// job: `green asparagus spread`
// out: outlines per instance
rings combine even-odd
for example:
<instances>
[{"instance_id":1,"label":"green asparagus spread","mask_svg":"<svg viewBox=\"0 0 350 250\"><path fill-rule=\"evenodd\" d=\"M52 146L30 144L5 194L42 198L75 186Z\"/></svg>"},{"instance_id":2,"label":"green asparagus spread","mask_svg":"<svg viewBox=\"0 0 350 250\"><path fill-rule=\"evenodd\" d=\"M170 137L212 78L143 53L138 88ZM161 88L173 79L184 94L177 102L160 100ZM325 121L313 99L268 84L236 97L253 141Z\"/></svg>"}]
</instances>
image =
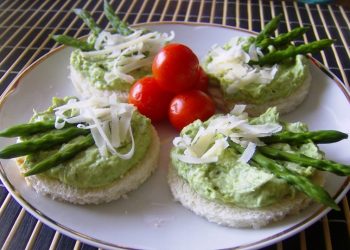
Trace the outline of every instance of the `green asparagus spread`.
<instances>
[{"instance_id":1,"label":"green asparagus spread","mask_svg":"<svg viewBox=\"0 0 350 250\"><path fill-rule=\"evenodd\" d=\"M97 147L93 146L75 156L76 157L41 174L41 176L55 179L72 186L80 188L89 188L105 186L118 179L123 177L123 175L143 159L151 143L152 137L150 120L134 111L131 124L135 142L135 151L132 159L124 160L115 155L109 155L107 158L100 155ZM44 159L58 150L67 146L68 144L81 139L81 137L77 137L68 143L63 145L58 148L46 151L41 151L37 153L27 156L24 166L29 169L35 164ZM37 113L32 117L31 122L42 120L49 120L54 118L53 109L58 106L63 105L68 99L53 98L53 105L47 110L41 113ZM118 148L118 152L124 153L128 152L131 146L131 142L129 138L122 146ZM24 140L30 138L21 138Z\"/></svg>"},{"instance_id":2,"label":"green asparagus spread","mask_svg":"<svg viewBox=\"0 0 350 250\"><path fill-rule=\"evenodd\" d=\"M115 79L107 82L105 79L105 74L111 71L112 63L111 63L113 59L109 59L102 56L95 56L86 58L82 55L80 50L74 50L71 55L70 59L70 63L74 69L80 73L96 88L100 90L111 90L128 91L132 85L126 81L120 78ZM134 79L138 79L151 74L151 70L150 67L145 68L132 71L129 73Z\"/></svg>"},{"instance_id":3,"label":"green asparagus spread","mask_svg":"<svg viewBox=\"0 0 350 250\"><path fill-rule=\"evenodd\" d=\"M220 155L218 161L214 163L200 164L190 164L179 160L177 156L184 153L184 149L180 147L174 147L171 152L171 161L180 176L185 179L192 188L200 195L208 199L227 204L234 204L241 207L250 208L257 208L266 206L277 202L285 197L294 197L296 189L289 185L283 180L276 177L269 172L252 163L241 163L237 161L240 156L236 151L231 148L226 148L224 152ZM285 151L296 152L301 152L306 155L318 159L323 159L323 153L318 149L316 145L311 142L300 146L292 146L285 143L273 144L271 146ZM256 118L250 119L249 124L263 124L269 122L278 122L278 115L275 109L269 109L267 112ZM181 133L182 137L185 134L194 139L200 126L207 126L212 118L204 123L198 120L184 128ZM278 162L282 165L307 177L312 176L314 172L314 168L310 167L303 167L294 163ZM298 132L307 131L307 128L305 124L299 122L295 123L282 123L284 131Z\"/></svg>"},{"instance_id":4,"label":"green asparagus spread","mask_svg":"<svg viewBox=\"0 0 350 250\"><path fill-rule=\"evenodd\" d=\"M272 101L289 96L299 88L309 76L308 60L303 55L298 55L294 58L285 60L278 65L278 69L272 81L267 84L263 84L258 81L254 81L247 84L243 84L234 91L228 91L228 87L232 84L232 80L225 77L226 71L208 72L208 65L212 60L211 52L209 52L203 64L203 68L209 75L211 85L219 86L225 100L240 103L260 104ZM221 47L223 50L227 50L231 48L230 42ZM251 43L255 40L250 38L247 42ZM243 39L238 39L238 42L242 42Z\"/></svg>"}]
</instances>

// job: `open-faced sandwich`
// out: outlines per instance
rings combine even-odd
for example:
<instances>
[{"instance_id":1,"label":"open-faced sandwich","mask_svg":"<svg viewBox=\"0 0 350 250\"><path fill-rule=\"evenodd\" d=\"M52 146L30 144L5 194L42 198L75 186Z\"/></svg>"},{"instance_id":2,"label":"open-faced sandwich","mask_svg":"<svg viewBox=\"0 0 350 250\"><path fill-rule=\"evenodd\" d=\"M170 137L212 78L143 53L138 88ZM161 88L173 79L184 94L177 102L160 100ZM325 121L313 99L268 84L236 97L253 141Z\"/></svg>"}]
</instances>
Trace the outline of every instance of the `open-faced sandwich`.
<instances>
[{"instance_id":1,"label":"open-faced sandwich","mask_svg":"<svg viewBox=\"0 0 350 250\"><path fill-rule=\"evenodd\" d=\"M317 147L316 143L330 143L345 139L349 135L336 131L308 131L307 126L301 122L291 123L280 122L276 108L271 108L257 118L249 118L242 105L237 105L228 115L216 115L204 122L198 120L187 126L182 130L180 136L173 140L174 146L171 151L171 164L169 168L168 181L173 195L182 205L212 222L232 227L249 227L258 228L266 225L271 222L280 220L289 214L297 213L309 205L311 201L316 201L338 210L337 205L326 191L321 187L324 183L322 171L328 171L341 175L350 175L350 166L343 165L324 158L324 153Z\"/></svg>"},{"instance_id":2,"label":"open-faced sandwich","mask_svg":"<svg viewBox=\"0 0 350 250\"><path fill-rule=\"evenodd\" d=\"M174 33L169 34L141 29L134 29L130 27L116 16L110 5L105 0L104 5L104 13L112 26L112 30L101 30L87 11L79 9L74 10L77 15L87 24L91 31L86 41L76 39L66 35L56 35L52 37L58 42L75 48L70 57L70 76L75 88L82 97L86 98L92 96L109 96L115 92L121 101L127 101L128 92L133 83L138 79L147 75L151 74L151 67L154 56L163 46L174 38Z\"/></svg>"},{"instance_id":3,"label":"open-faced sandwich","mask_svg":"<svg viewBox=\"0 0 350 250\"><path fill-rule=\"evenodd\" d=\"M17 125L0 132L1 137L19 137L18 142L5 148L0 151L0 158L15 158L18 165L27 182L38 193L50 196L51 198L78 204L98 204L115 200L129 191L134 190L146 180L155 169L158 163L159 149L159 139L156 131L151 124L150 120L142 115L130 104L116 102L116 97L112 95L108 98L95 97L80 101L74 97L67 97L63 99L53 98L53 105L45 111L34 114L29 123Z\"/></svg>"},{"instance_id":4,"label":"open-faced sandwich","mask_svg":"<svg viewBox=\"0 0 350 250\"><path fill-rule=\"evenodd\" d=\"M304 55L308 53L312 53L317 52L331 45L333 41L328 39L321 40L297 46L290 44L293 40L300 37L305 33L307 29L303 27L298 27L287 33L282 34L276 37L270 37L278 26L281 16L277 16L268 23L263 31L255 37L235 37L222 46L214 45L212 49L207 54L202 65L203 68L210 77L210 86L209 91L220 108L227 112L232 109L235 104L244 104L248 113L255 116L261 114L269 107L275 106L280 113L286 113L292 111L304 100L308 93L310 86L311 76L309 70L308 60Z\"/></svg>"}]
</instances>

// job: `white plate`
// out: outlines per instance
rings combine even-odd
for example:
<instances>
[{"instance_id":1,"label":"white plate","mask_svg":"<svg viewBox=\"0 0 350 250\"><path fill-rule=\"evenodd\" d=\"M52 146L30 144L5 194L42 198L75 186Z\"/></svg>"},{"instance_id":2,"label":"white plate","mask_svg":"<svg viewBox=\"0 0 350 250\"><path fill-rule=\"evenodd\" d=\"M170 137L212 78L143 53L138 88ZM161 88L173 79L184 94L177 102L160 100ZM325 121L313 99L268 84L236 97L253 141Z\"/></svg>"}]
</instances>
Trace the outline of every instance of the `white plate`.
<instances>
[{"instance_id":1,"label":"white plate","mask_svg":"<svg viewBox=\"0 0 350 250\"><path fill-rule=\"evenodd\" d=\"M315 222L329 210L319 205L314 205L301 213L258 230L248 229L233 229L212 224L197 216L173 201L166 179L171 142L176 133L167 123L156 126L161 138L161 158L159 168L149 180L136 191L129 194L128 198L102 205L78 206L55 201L37 194L27 186L24 179L20 175L14 162L9 160L1 160L1 179L14 198L28 211L40 220L62 233L99 247L112 248L120 247L150 249L205 249L240 248L244 249L259 248L277 242L298 232ZM60 96L75 95L74 90L68 78L68 69L70 49L65 48L53 51L32 65L19 76L1 98L0 107L0 129L19 123L28 121L32 114L33 109L42 110L49 106L52 96ZM335 129L343 131L349 131L350 120L349 113L349 95L333 75L328 76L313 64L311 68L313 77L311 90L307 100L295 111L283 118L290 121L303 121L309 124L311 129ZM147 28L167 32L174 30L176 34L176 41L189 45L201 59L211 46L216 43L221 44L232 37L250 35L246 31L211 25L196 25L169 23L143 25ZM330 159L345 163L350 163L350 156L346 150L350 148L350 142L347 140L333 145L321 146ZM327 176L326 188L339 202L349 188L349 180L331 174ZM0 139L0 148L14 141L13 139Z\"/></svg>"}]
</instances>

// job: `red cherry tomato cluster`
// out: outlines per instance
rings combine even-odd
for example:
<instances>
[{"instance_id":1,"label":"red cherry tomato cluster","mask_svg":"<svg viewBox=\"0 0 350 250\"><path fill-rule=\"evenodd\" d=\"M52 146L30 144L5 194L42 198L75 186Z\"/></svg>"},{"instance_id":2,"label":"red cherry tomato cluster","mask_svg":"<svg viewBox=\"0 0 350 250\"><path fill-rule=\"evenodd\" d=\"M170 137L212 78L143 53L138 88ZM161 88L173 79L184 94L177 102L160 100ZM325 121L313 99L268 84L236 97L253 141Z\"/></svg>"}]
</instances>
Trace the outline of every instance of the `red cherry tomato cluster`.
<instances>
[{"instance_id":1,"label":"red cherry tomato cluster","mask_svg":"<svg viewBox=\"0 0 350 250\"><path fill-rule=\"evenodd\" d=\"M138 80L131 88L129 94L129 103L135 105L141 113L150 118L153 122L157 122L168 117L171 123L176 129L180 130L185 126L197 119L206 120L215 113L215 106L213 101L206 93L208 86L208 77L202 68L200 67L198 58L187 46L180 44L169 44L162 49L156 56L153 62L152 67L153 77L145 77Z\"/></svg>"}]
</instances>

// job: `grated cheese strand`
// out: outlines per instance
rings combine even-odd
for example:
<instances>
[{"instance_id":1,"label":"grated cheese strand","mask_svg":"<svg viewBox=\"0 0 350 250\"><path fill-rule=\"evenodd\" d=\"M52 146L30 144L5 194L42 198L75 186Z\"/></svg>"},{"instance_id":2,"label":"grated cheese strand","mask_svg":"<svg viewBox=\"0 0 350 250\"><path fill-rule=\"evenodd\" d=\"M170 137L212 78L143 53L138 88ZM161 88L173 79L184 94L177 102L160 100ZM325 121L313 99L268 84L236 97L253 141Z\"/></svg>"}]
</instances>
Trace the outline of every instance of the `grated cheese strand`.
<instances>
[{"instance_id":1,"label":"grated cheese strand","mask_svg":"<svg viewBox=\"0 0 350 250\"><path fill-rule=\"evenodd\" d=\"M236 105L230 113L223 116L213 117L209 124L205 127L201 125L193 139L186 134L173 139L173 145L185 150L184 151L183 155L177 159L187 163L198 164L216 162L219 158L219 157L229 145L226 138L228 138L246 148L239 161L246 163L250 160L254 153L257 145L264 145L264 143L258 139L261 137L269 136L282 130L282 126L277 123L270 123L258 125L249 124L248 115L244 110L246 106L242 105Z\"/></svg>"},{"instance_id":2,"label":"grated cheese strand","mask_svg":"<svg viewBox=\"0 0 350 250\"><path fill-rule=\"evenodd\" d=\"M107 31L102 31L97 37L94 45L95 47L95 51L79 51L80 55L87 61L101 61L105 64L106 70L104 76L104 80L109 83L117 79L120 79L131 84L136 80L130 74L132 71L148 67L151 63L156 54L166 43L174 39L175 34L172 30L169 34L155 31L145 33L145 30L135 30L129 35L125 36L118 34L112 34Z\"/></svg>"},{"instance_id":3,"label":"grated cheese strand","mask_svg":"<svg viewBox=\"0 0 350 250\"><path fill-rule=\"evenodd\" d=\"M213 46L211 51L209 52L208 57L210 60L206 66L207 72L218 77L223 79L223 80L231 83L226 90L229 94L233 93L247 85L252 83L265 84L269 84L274 78L278 70L278 65L276 64L271 67L265 66L262 67L258 66L251 66L247 63L251 60L258 60L259 57L263 56L261 49L252 44L249 48L248 54L245 52L242 47L245 41L240 38L235 37L228 42L225 46L225 49L217 45Z\"/></svg>"},{"instance_id":4,"label":"grated cheese strand","mask_svg":"<svg viewBox=\"0 0 350 250\"><path fill-rule=\"evenodd\" d=\"M56 115L55 126L58 129L62 128L66 122L68 123L77 124L77 128L90 129L94 140L99 152L103 156L107 156L108 152L123 159L129 159L133 156L135 149L135 145L133 133L131 126L132 115L135 109L135 107L129 104L118 102L116 94L112 94L109 98L92 97L89 99L78 101L74 99L69 100L66 104L58 107L54 109ZM123 154L119 153L117 149L130 137L131 147L127 153ZM70 114L73 109L75 115L71 117L65 114Z\"/></svg>"},{"instance_id":5,"label":"grated cheese strand","mask_svg":"<svg viewBox=\"0 0 350 250\"><path fill-rule=\"evenodd\" d=\"M255 152L256 148L256 144L251 142L250 141L242 154L238 160L238 162L244 163L248 163L253 156Z\"/></svg>"}]
</instances>

